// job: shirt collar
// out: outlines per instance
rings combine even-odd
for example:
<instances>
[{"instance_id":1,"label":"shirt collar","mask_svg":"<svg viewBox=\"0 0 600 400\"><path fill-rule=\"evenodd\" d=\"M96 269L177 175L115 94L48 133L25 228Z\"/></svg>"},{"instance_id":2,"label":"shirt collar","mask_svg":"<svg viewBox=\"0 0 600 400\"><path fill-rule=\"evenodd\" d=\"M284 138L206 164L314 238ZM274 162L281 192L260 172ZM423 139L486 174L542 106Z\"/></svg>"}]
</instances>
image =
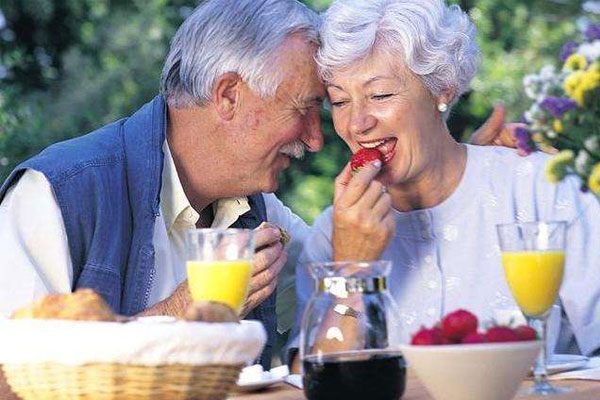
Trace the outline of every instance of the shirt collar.
<instances>
[{"instance_id":1,"label":"shirt collar","mask_svg":"<svg viewBox=\"0 0 600 400\"><path fill-rule=\"evenodd\" d=\"M164 163L162 175L162 184L160 196L161 208L168 233L177 226L183 227L187 229L194 228L199 218L198 212L192 207L186 196L178 176L174 162L168 144L167 139L163 143ZM251 209L247 197L239 197L237 198L231 198L221 199L213 203L213 211L215 215L212 226L214 228L226 228L230 226L242 215Z\"/></svg>"}]
</instances>

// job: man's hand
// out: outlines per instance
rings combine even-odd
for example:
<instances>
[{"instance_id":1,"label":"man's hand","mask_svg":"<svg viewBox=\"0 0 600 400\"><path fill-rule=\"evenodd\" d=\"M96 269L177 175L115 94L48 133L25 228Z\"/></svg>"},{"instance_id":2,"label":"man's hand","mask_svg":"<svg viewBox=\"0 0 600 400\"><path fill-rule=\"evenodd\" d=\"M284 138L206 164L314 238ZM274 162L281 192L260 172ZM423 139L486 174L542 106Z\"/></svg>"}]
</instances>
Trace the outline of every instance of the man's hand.
<instances>
[{"instance_id":1,"label":"man's hand","mask_svg":"<svg viewBox=\"0 0 600 400\"><path fill-rule=\"evenodd\" d=\"M254 239L256 251L254 256L253 271L249 287L248 297L240 313L240 317L244 317L253 309L262 303L276 289L278 275L283 268L287 260L287 253L284 249L280 239L280 230L276 227L268 226L255 231Z\"/></svg>"},{"instance_id":2,"label":"man's hand","mask_svg":"<svg viewBox=\"0 0 600 400\"><path fill-rule=\"evenodd\" d=\"M333 221L333 253L335 261L365 261L378 259L394 234L395 230L395 218L392 207L391 197L382 184L374 179L381 169L381 161L376 161L360 169L356 175L352 176L350 164L348 164L336 179L335 185Z\"/></svg>"},{"instance_id":3,"label":"man's hand","mask_svg":"<svg viewBox=\"0 0 600 400\"><path fill-rule=\"evenodd\" d=\"M167 315L182 319L187 309L192 302L192 300L188 285L188 279L179 284L175 291L167 298L159 302L150 308L138 314L138 316Z\"/></svg>"},{"instance_id":4,"label":"man's hand","mask_svg":"<svg viewBox=\"0 0 600 400\"><path fill-rule=\"evenodd\" d=\"M505 106L500 102L495 105L493 112L486 121L471 137L469 141L470 144L487 146L488 145L501 146L511 148L517 148L517 140L515 132L517 127L526 127L526 125L521 123L505 123L506 113ZM518 148L518 152L522 157L530 154Z\"/></svg>"}]
</instances>

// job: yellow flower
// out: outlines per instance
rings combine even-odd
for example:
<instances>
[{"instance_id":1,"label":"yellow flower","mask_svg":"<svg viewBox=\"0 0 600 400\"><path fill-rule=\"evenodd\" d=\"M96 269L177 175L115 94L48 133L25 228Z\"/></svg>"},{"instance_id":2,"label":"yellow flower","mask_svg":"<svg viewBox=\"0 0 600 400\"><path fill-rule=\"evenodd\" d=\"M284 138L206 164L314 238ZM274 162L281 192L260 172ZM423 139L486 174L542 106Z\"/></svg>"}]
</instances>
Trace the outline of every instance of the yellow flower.
<instances>
[{"instance_id":1,"label":"yellow flower","mask_svg":"<svg viewBox=\"0 0 600 400\"><path fill-rule=\"evenodd\" d=\"M600 64L594 63L586 70L578 70L571 73L566 77L563 87L568 96L575 100L579 106L583 106L586 93L600 87Z\"/></svg>"},{"instance_id":2,"label":"yellow flower","mask_svg":"<svg viewBox=\"0 0 600 400\"><path fill-rule=\"evenodd\" d=\"M593 90L600 85L600 71L595 68L590 68L586 70L582 76L580 84L580 88L585 92Z\"/></svg>"},{"instance_id":3,"label":"yellow flower","mask_svg":"<svg viewBox=\"0 0 600 400\"><path fill-rule=\"evenodd\" d=\"M563 150L547 162L545 169L545 174L547 179L552 183L556 183L562 180L565 176L567 172L567 167L572 165L574 161L575 156L572 150Z\"/></svg>"},{"instance_id":4,"label":"yellow flower","mask_svg":"<svg viewBox=\"0 0 600 400\"><path fill-rule=\"evenodd\" d=\"M581 83L583 79L584 71L574 71L567 76L564 83L564 89L566 94L570 97L574 99L580 106L583 105L583 96L584 92L580 89Z\"/></svg>"},{"instance_id":5,"label":"yellow flower","mask_svg":"<svg viewBox=\"0 0 600 400\"><path fill-rule=\"evenodd\" d=\"M565 70L572 71L582 70L586 68L587 66L587 61L585 57L581 55L575 53L568 57L566 61L565 62L563 69Z\"/></svg>"},{"instance_id":6,"label":"yellow flower","mask_svg":"<svg viewBox=\"0 0 600 400\"><path fill-rule=\"evenodd\" d=\"M600 163L599 163L594 166L590 175L588 179L588 186L589 188L595 195L600 196Z\"/></svg>"},{"instance_id":7,"label":"yellow flower","mask_svg":"<svg viewBox=\"0 0 600 400\"><path fill-rule=\"evenodd\" d=\"M554 119L553 124L553 128L556 133L562 133L563 131L563 125L561 120L559 119Z\"/></svg>"}]
</instances>

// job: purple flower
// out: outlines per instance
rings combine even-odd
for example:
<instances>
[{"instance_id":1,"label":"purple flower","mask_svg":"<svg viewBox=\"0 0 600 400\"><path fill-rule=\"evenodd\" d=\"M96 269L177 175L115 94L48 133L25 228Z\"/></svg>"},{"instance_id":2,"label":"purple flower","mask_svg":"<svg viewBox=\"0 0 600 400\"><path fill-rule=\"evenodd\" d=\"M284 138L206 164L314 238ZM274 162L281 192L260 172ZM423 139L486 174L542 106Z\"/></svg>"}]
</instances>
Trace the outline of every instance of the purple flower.
<instances>
[{"instance_id":1,"label":"purple flower","mask_svg":"<svg viewBox=\"0 0 600 400\"><path fill-rule=\"evenodd\" d=\"M600 39L600 25L592 23L590 24L589 24L584 33L585 37L588 41L593 41L597 39Z\"/></svg>"},{"instance_id":2,"label":"purple flower","mask_svg":"<svg viewBox=\"0 0 600 400\"><path fill-rule=\"evenodd\" d=\"M561 118L564 113L568 111L577 107L577 103L573 100L568 98L560 97L549 97L544 99L540 105L540 108L548 111L556 118Z\"/></svg>"},{"instance_id":3,"label":"purple flower","mask_svg":"<svg viewBox=\"0 0 600 400\"><path fill-rule=\"evenodd\" d=\"M526 117L525 114L526 113L523 113L520 118L519 122L526 124L529 124L529 122Z\"/></svg>"},{"instance_id":4,"label":"purple flower","mask_svg":"<svg viewBox=\"0 0 600 400\"><path fill-rule=\"evenodd\" d=\"M533 153L533 147L531 144L530 136L528 130L522 127L517 127L515 130L515 136L517 140L517 148L522 150L527 155Z\"/></svg>"},{"instance_id":5,"label":"purple flower","mask_svg":"<svg viewBox=\"0 0 600 400\"><path fill-rule=\"evenodd\" d=\"M567 58L571 55L576 51L578 46L577 43L573 42L569 41L571 42L567 42L564 44L560 54L560 61L565 62Z\"/></svg>"}]
</instances>

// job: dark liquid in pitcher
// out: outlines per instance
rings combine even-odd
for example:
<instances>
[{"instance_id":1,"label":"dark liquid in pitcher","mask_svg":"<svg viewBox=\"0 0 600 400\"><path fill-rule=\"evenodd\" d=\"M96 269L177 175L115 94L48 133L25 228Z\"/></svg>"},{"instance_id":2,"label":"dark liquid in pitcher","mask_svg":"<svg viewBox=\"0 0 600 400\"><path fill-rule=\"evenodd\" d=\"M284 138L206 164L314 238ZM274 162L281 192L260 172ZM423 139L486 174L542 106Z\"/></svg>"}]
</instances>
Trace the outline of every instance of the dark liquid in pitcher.
<instances>
[{"instance_id":1,"label":"dark liquid in pitcher","mask_svg":"<svg viewBox=\"0 0 600 400\"><path fill-rule=\"evenodd\" d=\"M323 356L319 358L311 356L306 358L303 362L304 373L303 378L304 394L310 400L336 400L340 399L347 400L395 400L400 399L405 389L405 377L406 371L405 362L400 353L380 352L364 352L359 353L341 353Z\"/></svg>"}]
</instances>

